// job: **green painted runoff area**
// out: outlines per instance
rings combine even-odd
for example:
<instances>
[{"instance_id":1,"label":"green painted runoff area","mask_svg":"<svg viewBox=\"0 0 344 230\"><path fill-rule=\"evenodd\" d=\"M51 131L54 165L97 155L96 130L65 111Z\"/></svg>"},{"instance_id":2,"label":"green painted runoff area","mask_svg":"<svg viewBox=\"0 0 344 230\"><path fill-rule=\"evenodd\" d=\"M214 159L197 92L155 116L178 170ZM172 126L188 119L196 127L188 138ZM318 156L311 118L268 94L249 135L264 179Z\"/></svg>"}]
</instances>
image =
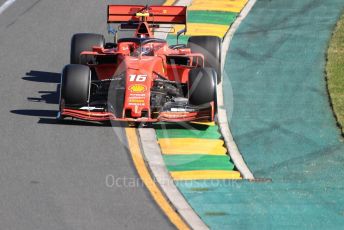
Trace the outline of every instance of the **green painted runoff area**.
<instances>
[{"instance_id":1,"label":"green painted runoff area","mask_svg":"<svg viewBox=\"0 0 344 230\"><path fill-rule=\"evenodd\" d=\"M344 224L344 143L332 113L326 88L325 75L325 54L332 31L344 7L344 0L258 0L246 19L242 23L234 36L225 65L224 92L225 105L232 117L229 117L231 129L235 140L248 166L257 178L271 178L272 182L224 181L200 181L176 182L177 186L201 218L213 229L341 229ZM229 88L233 89L233 104L229 104L230 100Z\"/></svg>"},{"instance_id":2,"label":"green painted runoff area","mask_svg":"<svg viewBox=\"0 0 344 230\"><path fill-rule=\"evenodd\" d=\"M343 194L338 192L338 188L333 188L329 186L323 188L316 186L319 181L312 181L296 183L292 183L280 181L269 183L250 183L243 180L224 181L218 180L208 180L206 181L197 181L175 182L178 188L186 198L192 207L211 229L275 229L339 229L343 226ZM328 212L331 215L323 215Z\"/></svg>"}]
</instances>

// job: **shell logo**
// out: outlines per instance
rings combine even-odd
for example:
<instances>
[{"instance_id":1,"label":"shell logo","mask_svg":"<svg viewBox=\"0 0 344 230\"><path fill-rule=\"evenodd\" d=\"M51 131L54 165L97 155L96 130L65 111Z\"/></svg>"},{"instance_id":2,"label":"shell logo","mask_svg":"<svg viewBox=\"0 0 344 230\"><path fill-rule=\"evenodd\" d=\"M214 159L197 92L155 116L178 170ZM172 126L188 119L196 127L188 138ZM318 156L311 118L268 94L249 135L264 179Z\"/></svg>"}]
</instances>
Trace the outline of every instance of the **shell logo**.
<instances>
[{"instance_id":1,"label":"shell logo","mask_svg":"<svg viewBox=\"0 0 344 230\"><path fill-rule=\"evenodd\" d=\"M132 92L137 93L141 93L146 91L146 86L140 84L136 84L131 86L130 85L129 90Z\"/></svg>"}]
</instances>

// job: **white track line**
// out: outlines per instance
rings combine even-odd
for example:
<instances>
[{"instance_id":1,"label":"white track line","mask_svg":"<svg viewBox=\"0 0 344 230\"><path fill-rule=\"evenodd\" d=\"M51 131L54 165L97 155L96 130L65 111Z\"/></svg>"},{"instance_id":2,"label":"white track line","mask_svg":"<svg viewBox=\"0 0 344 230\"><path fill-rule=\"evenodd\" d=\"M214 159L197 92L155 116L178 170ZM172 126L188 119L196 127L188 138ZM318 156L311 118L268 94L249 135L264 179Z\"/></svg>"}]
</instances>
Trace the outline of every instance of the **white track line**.
<instances>
[{"instance_id":1,"label":"white track line","mask_svg":"<svg viewBox=\"0 0 344 230\"><path fill-rule=\"evenodd\" d=\"M17 0L8 0L0 6L0 15L9 7Z\"/></svg>"},{"instance_id":2,"label":"white track line","mask_svg":"<svg viewBox=\"0 0 344 230\"><path fill-rule=\"evenodd\" d=\"M227 118L226 110L223 103L223 92L222 81L218 86L217 90L218 94L218 105L219 107L218 112L218 116L220 129L224 139L226 146L229 151L229 154L233 162L242 175L244 179L254 180L254 176L246 164L234 140L229 127L229 122ZM222 45L222 71L223 71L226 58L230 44L231 40L242 21L244 20L256 2L256 0L249 0L248 2L239 15L235 21L231 26L224 39Z\"/></svg>"}]
</instances>

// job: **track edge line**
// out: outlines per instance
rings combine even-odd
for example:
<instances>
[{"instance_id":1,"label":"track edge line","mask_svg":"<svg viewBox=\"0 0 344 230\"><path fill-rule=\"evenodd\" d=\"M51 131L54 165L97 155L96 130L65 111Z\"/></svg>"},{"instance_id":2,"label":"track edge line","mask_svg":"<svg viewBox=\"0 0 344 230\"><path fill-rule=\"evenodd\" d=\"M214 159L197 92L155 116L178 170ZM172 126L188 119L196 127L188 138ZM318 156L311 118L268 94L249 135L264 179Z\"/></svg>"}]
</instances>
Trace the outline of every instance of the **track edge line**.
<instances>
[{"instance_id":1,"label":"track edge line","mask_svg":"<svg viewBox=\"0 0 344 230\"><path fill-rule=\"evenodd\" d=\"M223 80L217 87L218 95L217 94L218 100L218 122L220 127L220 131L223 137L230 156L233 162L239 171L242 175L244 179L254 180L254 176L245 162L241 154L230 130L229 123L227 116L226 109L224 108L223 97ZM221 67L223 73L226 58L230 45L230 43L236 31L241 23L246 17L256 2L258 0L249 0L243 9L240 13L235 21L230 27L223 40L222 45Z\"/></svg>"}]
</instances>

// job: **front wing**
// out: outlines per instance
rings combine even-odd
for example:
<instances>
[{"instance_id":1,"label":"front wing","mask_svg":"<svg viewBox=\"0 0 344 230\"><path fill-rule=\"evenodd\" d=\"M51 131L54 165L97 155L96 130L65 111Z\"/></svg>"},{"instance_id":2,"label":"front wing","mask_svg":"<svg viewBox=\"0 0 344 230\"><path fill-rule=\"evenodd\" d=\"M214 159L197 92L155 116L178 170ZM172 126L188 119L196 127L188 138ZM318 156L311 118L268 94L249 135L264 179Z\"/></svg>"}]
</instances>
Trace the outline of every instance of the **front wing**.
<instances>
[{"instance_id":1,"label":"front wing","mask_svg":"<svg viewBox=\"0 0 344 230\"><path fill-rule=\"evenodd\" d=\"M84 120L95 121L116 121L139 122L158 122L162 121L167 122L176 122L199 121L214 121L214 107L212 103L212 106L206 109L202 109L195 111L191 112L179 111L175 112L169 111L159 112L155 118L149 118L145 117L137 118L117 118L113 113L109 112L101 111L99 112L88 110L65 108L60 111L59 116L60 118L67 117L71 117L80 119Z\"/></svg>"}]
</instances>

